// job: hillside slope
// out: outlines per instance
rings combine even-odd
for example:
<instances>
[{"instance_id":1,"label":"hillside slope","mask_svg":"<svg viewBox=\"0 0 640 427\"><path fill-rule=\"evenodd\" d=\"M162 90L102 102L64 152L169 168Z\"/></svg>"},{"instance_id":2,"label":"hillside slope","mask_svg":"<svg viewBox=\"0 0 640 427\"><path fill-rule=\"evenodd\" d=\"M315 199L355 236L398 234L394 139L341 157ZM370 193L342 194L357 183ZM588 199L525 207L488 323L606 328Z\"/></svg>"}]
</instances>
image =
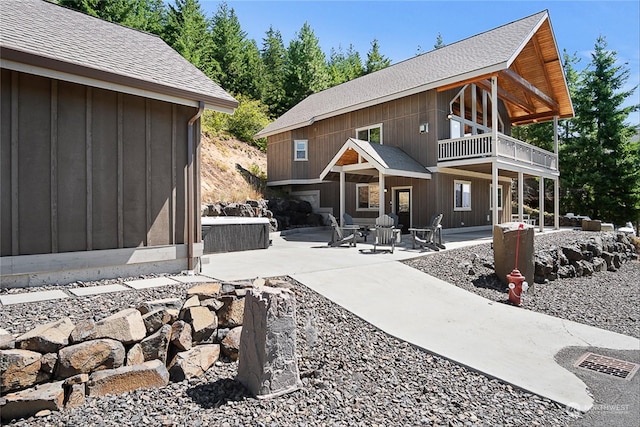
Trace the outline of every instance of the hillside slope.
<instances>
[{"instance_id":1,"label":"hillside slope","mask_svg":"<svg viewBox=\"0 0 640 427\"><path fill-rule=\"evenodd\" d=\"M248 173L266 179L267 162L265 153L247 143L228 137L210 137L203 133L201 141L201 188L202 196L201 201L204 205L221 201L226 202L244 202L249 199L260 199L264 197L263 190L255 178L251 178ZM237 166L237 164L244 168L244 173ZM249 181L253 181L252 185Z\"/></svg>"}]
</instances>

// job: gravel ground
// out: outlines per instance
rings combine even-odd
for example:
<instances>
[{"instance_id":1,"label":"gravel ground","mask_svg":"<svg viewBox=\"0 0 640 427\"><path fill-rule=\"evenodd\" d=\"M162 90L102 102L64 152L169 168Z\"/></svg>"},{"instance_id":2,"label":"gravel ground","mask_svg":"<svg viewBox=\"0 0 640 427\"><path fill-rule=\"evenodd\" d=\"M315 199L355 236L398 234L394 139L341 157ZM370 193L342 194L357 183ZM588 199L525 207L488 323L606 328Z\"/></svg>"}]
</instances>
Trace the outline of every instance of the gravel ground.
<instances>
[{"instance_id":1,"label":"gravel ground","mask_svg":"<svg viewBox=\"0 0 640 427\"><path fill-rule=\"evenodd\" d=\"M551 281L545 284L535 284L529 290L522 302L523 308L640 338L640 261L628 261L616 272L601 272L588 276ZM493 269L493 252L490 243L433 254L405 262L411 266L474 293L495 301L507 302L508 295L506 286L500 282ZM579 240L584 240L594 236L593 232L568 231L535 236L533 248L537 251L571 244ZM473 264L473 274L468 274L468 264Z\"/></svg>"},{"instance_id":2,"label":"gravel ground","mask_svg":"<svg viewBox=\"0 0 640 427\"><path fill-rule=\"evenodd\" d=\"M389 336L316 293L288 278L283 278L291 283L297 296L298 354L303 383L302 390L265 401L247 397L243 388L233 380L237 370L237 362L219 361L201 378L171 384L163 389L138 390L118 396L90 397L82 407L13 423L17 426L195 426L206 425L229 426L405 426L428 425L466 426L548 426L585 425L584 420L562 406L460 366ZM638 287L640 283L640 264L628 263L617 273L600 273L592 278L564 280L536 286L525 303L526 308L638 336ZM0 327L20 334L40 324L67 316L77 321L92 317L97 320L150 299L184 296L190 285L176 285L161 288L0 307ZM489 244L459 250L427 255L408 264L496 301L506 300L506 292L493 289L490 270L480 264L492 258ZM565 232L536 239L536 245L551 245L569 237ZM476 274L470 277L457 265L475 258ZM121 283L125 278L82 284L86 286ZM26 290L4 289L2 293L24 292ZM36 290L55 289L47 286Z\"/></svg>"},{"instance_id":3,"label":"gravel ground","mask_svg":"<svg viewBox=\"0 0 640 427\"><path fill-rule=\"evenodd\" d=\"M15 426L194 426L205 425L228 426L345 426L486 425L543 426L568 425L576 415L549 400L527 393L428 353L387 335L307 288L288 279L297 295L298 353L304 387L299 391L266 401L250 398L233 379L237 371L237 363L220 361L203 378L171 384L163 389L140 390L117 396L88 398L85 406L39 418L15 421ZM134 306L147 299L184 295L188 284L151 290L134 291L83 298L2 307L0 327L21 333L36 324L70 315L75 321L92 315L99 319L119 309Z\"/></svg>"}]
</instances>

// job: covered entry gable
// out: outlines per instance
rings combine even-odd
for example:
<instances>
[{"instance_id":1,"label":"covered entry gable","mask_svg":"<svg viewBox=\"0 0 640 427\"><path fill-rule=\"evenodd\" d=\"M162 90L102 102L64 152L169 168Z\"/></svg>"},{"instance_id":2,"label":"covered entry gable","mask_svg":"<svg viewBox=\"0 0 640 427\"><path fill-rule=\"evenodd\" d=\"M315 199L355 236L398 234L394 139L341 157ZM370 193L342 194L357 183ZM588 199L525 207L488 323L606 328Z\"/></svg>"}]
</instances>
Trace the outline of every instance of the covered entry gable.
<instances>
[{"instance_id":1,"label":"covered entry gable","mask_svg":"<svg viewBox=\"0 0 640 427\"><path fill-rule=\"evenodd\" d=\"M320 179L335 179L335 175L342 172L352 175L362 175L373 177L380 175L427 179L431 179L431 174L427 168L422 165L398 147L349 138L327 165L320 175Z\"/></svg>"}]
</instances>

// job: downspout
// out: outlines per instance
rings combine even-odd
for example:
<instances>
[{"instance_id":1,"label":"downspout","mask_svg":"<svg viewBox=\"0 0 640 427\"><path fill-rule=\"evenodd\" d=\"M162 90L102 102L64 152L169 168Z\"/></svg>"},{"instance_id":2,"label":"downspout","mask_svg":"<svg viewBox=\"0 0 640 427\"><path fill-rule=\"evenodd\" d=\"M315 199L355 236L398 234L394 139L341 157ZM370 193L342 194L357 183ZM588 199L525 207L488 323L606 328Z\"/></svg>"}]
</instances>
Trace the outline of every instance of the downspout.
<instances>
[{"instance_id":1,"label":"downspout","mask_svg":"<svg viewBox=\"0 0 640 427\"><path fill-rule=\"evenodd\" d=\"M202 115L205 105L203 101L199 101L199 107L198 112L188 121L187 160L187 245L188 270L191 271L194 269L194 256L195 224L194 225L195 212L193 204L194 204L194 173L193 169L194 157L194 137L193 132L194 124Z\"/></svg>"}]
</instances>

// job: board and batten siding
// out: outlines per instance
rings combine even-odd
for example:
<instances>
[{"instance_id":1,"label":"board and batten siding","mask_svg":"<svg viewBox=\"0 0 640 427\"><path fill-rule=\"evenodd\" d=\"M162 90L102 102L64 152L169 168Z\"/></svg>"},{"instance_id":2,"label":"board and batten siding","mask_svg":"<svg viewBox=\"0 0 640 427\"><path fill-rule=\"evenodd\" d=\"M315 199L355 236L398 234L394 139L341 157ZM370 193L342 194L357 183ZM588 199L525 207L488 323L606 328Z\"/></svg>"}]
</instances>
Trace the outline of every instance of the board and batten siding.
<instances>
[{"instance_id":1,"label":"board and batten siding","mask_svg":"<svg viewBox=\"0 0 640 427\"><path fill-rule=\"evenodd\" d=\"M2 201L0 209L1 256L11 256L183 244L187 241L186 153L188 120L198 111L194 108L3 69L1 76L1 105L0 172Z\"/></svg>"}]
</instances>

